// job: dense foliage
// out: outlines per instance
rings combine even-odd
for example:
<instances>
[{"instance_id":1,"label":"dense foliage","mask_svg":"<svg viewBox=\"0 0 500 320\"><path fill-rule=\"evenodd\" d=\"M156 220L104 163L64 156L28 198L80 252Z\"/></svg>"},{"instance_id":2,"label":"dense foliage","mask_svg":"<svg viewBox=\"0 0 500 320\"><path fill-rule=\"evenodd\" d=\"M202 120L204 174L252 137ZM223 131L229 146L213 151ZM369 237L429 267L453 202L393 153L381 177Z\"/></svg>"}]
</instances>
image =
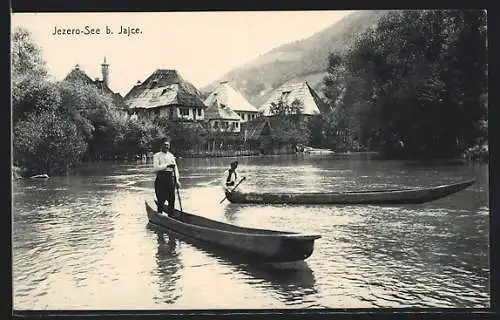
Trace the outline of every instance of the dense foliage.
<instances>
[{"instance_id":1,"label":"dense foliage","mask_svg":"<svg viewBox=\"0 0 500 320\"><path fill-rule=\"evenodd\" d=\"M133 138L129 133L135 125L122 110L117 110L111 97L100 93L96 87L82 83L65 81L55 82L49 79L41 49L37 46L28 31L17 27L12 34L12 88L13 134L13 157L14 165L21 166L26 169L26 174L66 174L76 164L83 159L110 159L119 154L132 153L136 150L127 150L126 145L136 145L129 141ZM141 126L140 131L148 130Z\"/></svg>"},{"instance_id":2,"label":"dense foliage","mask_svg":"<svg viewBox=\"0 0 500 320\"><path fill-rule=\"evenodd\" d=\"M418 157L451 157L487 140L487 47L486 12L477 10L426 10L422 11L394 11L381 18L376 26L358 35L345 53L332 53L329 59L328 75L325 79L325 95L336 111L324 121L329 124L332 146L343 140L352 148L357 143L374 150L379 150L393 156Z\"/></svg>"},{"instance_id":3,"label":"dense foliage","mask_svg":"<svg viewBox=\"0 0 500 320\"><path fill-rule=\"evenodd\" d=\"M270 111L272 115L270 121L270 131L267 137L263 139L261 148L268 151L274 148L289 150L294 150L296 145L307 144L309 141L311 133L308 124L309 118L302 114L303 106L299 100L296 100L289 104L282 102L271 104Z\"/></svg>"},{"instance_id":4,"label":"dense foliage","mask_svg":"<svg viewBox=\"0 0 500 320\"><path fill-rule=\"evenodd\" d=\"M50 80L42 53L27 31L20 28L15 29L12 35L12 88L13 154L14 165L25 167L27 174L65 174L80 161L136 157L156 150L159 141L167 137L171 138L173 150L179 155L234 150L258 149L265 152L290 151L300 144L331 148L338 151L353 150L368 150L381 151L388 155L417 158L453 157L465 151L479 149L488 140L487 101L487 36L485 11L473 10L422 10L418 11L392 11L381 18L376 25L356 35L347 50L330 54L323 92L333 111L319 116L306 116L301 113L302 105L297 101L289 105L280 102L272 107L273 117L254 121L267 121L267 129L254 137L248 137L245 129L240 133L227 133L209 130L206 123L173 122L163 118L152 120L146 118L132 119L114 103L113 98L102 93L93 85L76 82Z\"/></svg>"}]
</instances>

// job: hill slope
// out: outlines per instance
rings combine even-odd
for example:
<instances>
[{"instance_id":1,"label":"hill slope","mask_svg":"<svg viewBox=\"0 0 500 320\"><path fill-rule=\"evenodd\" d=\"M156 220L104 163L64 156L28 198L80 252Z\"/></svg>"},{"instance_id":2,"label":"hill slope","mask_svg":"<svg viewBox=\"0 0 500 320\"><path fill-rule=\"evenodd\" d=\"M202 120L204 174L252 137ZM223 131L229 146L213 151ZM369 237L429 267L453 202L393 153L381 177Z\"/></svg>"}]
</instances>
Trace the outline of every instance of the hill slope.
<instances>
[{"instance_id":1,"label":"hill slope","mask_svg":"<svg viewBox=\"0 0 500 320\"><path fill-rule=\"evenodd\" d=\"M328 56L331 51L344 49L354 34L373 25L379 17L388 11L359 11L351 14L338 22L306 39L286 44L276 48L241 67L232 70L201 90L206 94L215 88L220 81L229 81L232 87L239 91L253 104L257 107L264 103L272 91L284 83L307 80L313 88L321 95L320 88L327 68Z\"/></svg>"}]
</instances>

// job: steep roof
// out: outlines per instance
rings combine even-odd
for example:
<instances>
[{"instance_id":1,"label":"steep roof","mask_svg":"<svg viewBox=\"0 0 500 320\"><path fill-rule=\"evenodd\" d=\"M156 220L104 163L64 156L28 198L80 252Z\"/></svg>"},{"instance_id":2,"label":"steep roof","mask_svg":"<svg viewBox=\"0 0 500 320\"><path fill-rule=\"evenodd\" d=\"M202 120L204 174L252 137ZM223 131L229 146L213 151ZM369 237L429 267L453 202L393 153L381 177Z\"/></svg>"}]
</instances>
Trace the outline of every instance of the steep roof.
<instances>
[{"instance_id":1,"label":"steep roof","mask_svg":"<svg viewBox=\"0 0 500 320\"><path fill-rule=\"evenodd\" d=\"M216 101L225 105L235 111L255 112L259 112L257 108L250 103L244 96L233 88L227 81L222 81L219 85L207 98L205 101L206 106L212 105Z\"/></svg>"},{"instance_id":2,"label":"steep roof","mask_svg":"<svg viewBox=\"0 0 500 320\"><path fill-rule=\"evenodd\" d=\"M280 87L273 92L268 100L262 105L260 109L266 117L272 115L270 109L273 103L278 104L280 101L290 105L296 100L300 101L303 106L302 114L313 115L327 112L330 110L329 106L324 103L315 91L311 88L307 82L300 82L298 83L286 84Z\"/></svg>"},{"instance_id":3,"label":"steep roof","mask_svg":"<svg viewBox=\"0 0 500 320\"><path fill-rule=\"evenodd\" d=\"M164 69L157 69L154 73L147 78L144 82L137 84L126 94L124 99L129 108L153 108L162 106L175 105L194 107L206 107L201 98L200 92L190 83L184 80L176 70Z\"/></svg>"},{"instance_id":4,"label":"steep roof","mask_svg":"<svg viewBox=\"0 0 500 320\"><path fill-rule=\"evenodd\" d=\"M239 115L225 104L217 102L218 101L213 101L213 103L206 108L205 113L205 119L210 120L226 120L241 121L241 119Z\"/></svg>"},{"instance_id":5,"label":"steep roof","mask_svg":"<svg viewBox=\"0 0 500 320\"><path fill-rule=\"evenodd\" d=\"M64 79L64 80L69 81L78 81L82 82L86 84L94 84L94 80L93 80L82 70L80 68L77 64L74 69L72 69Z\"/></svg>"}]
</instances>

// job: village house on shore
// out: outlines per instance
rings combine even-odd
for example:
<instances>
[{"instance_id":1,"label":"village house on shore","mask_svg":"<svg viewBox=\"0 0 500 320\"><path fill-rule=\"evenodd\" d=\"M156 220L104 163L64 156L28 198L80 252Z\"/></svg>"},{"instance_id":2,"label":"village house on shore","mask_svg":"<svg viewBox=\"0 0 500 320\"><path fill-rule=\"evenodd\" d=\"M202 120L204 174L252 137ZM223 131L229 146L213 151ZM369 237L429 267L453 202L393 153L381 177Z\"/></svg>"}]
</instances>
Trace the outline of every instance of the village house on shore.
<instances>
[{"instance_id":1,"label":"village house on shore","mask_svg":"<svg viewBox=\"0 0 500 320\"><path fill-rule=\"evenodd\" d=\"M242 94L233 89L227 81L222 81L209 95L204 102L208 107L207 112L207 119L212 130L216 130L236 132L241 132L241 124L254 119L260 116L260 112L244 98Z\"/></svg>"},{"instance_id":2,"label":"village house on shore","mask_svg":"<svg viewBox=\"0 0 500 320\"><path fill-rule=\"evenodd\" d=\"M176 70L166 69L157 69L143 82L138 82L125 96L125 102L128 106L130 111L137 114L140 117L148 117L152 119L162 116L172 120L183 121L191 121L195 122L205 120L205 111L207 107L201 99L201 95L194 85L184 80Z\"/></svg>"},{"instance_id":3,"label":"village house on shore","mask_svg":"<svg viewBox=\"0 0 500 320\"><path fill-rule=\"evenodd\" d=\"M258 108L254 106L239 92L232 87L228 81L223 81L203 100L201 92L192 84L184 79L176 69L156 69L144 82L138 81L123 98L119 93L114 93L109 86L109 66L105 58L101 65L102 79L96 78L92 80L78 65L66 76L65 80L72 81L82 81L87 84L95 85L102 93L111 95L118 109L133 120L139 117L146 117L152 120L161 117L176 121L190 122L199 124L206 123L210 130L231 133L243 133L245 141L258 139L269 133L272 126L272 106L280 103L288 105L299 103L301 108L300 113L304 118L325 113L330 111L329 107L310 86L307 82L290 83L283 85L272 92L268 100Z\"/></svg>"},{"instance_id":4,"label":"village house on shore","mask_svg":"<svg viewBox=\"0 0 500 320\"><path fill-rule=\"evenodd\" d=\"M226 81L222 81L210 94L205 101L205 104L208 106L212 105L216 101L222 105L227 106L233 110L241 119L242 123L255 119L261 115L261 112L246 99L241 93L237 91Z\"/></svg>"},{"instance_id":5,"label":"village house on shore","mask_svg":"<svg viewBox=\"0 0 500 320\"><path fill-rule=\"evenodd\" d=\"M260 111L267 117L273 116L272 109L273 104L276 105L280 103L291 105L298 102L302 108L301 108L300 112L302 115L309 116L317 115L330 112L330 108L309 85L306 80L303 82L284 84L272 92L268 100L260 107Z\"/></svg>"},{"instance_id":6,"label":"village house on shore","mask_svg":"<svg viewBox=\"0 0 500 320\"><path fill-rule=\"evenodd\" d=\"M259 107L259 111L263 116L243 124L241 130L244 132L245 140L265 139L265 136L270 134L272 128L277 116L273 114L272 109L273 105L278 105L281 103L287 105L292 105L297 102L301 108L300 113L302 118L308 118L332 111L330 106L325 103L306 81L302 82L287 83L274 90L270 95L267 101Z\"/></svg>"}]
</instances>

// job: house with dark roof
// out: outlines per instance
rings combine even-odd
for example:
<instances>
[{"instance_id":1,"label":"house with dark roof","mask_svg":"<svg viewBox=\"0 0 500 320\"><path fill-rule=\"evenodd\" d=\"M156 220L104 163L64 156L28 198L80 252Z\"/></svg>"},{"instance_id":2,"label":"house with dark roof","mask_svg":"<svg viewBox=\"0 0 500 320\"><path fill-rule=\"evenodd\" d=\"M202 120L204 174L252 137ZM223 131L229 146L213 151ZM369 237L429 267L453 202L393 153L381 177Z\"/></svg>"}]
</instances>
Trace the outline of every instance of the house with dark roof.
<instances>
[{"instance_id":1,"label":"house with dark roof","mask_svg":"<svg viewBox=\"0 0 500 320\"><path fill-rule=\"evenodd\" d=\"M331 109L319 96L310 86L307 82L301 82L297 83L285 84L275 90L271 93L270 97L260 108L260 110L264 116L273 116L272 110L272 106L281 103L292 106L294 102L299 102L302 108L301 114L307 116L317 115L329 112Z\"/></svg>"},{"instance_id":2,"label":"house with dark roof","mask_svg":"<svg viewBox=\"0 0 500 320\"><path fill-rule=\"evenodd\" d=\"M217 100L219 103L229 107L231 109L241 118L240 123L243 123L256 118L261 115L258 109L249 102L241 93L237 91L226 81L222 81L210 94L204 102L208 106L212 105Z\"/></svg>"},{"instance_id":3,"label":"house with dark roof","mask_svg":"<svg viewBox=\"0 0 500 320\"><path fill-rule=\"evenodd\" d=\"M116 93L111 90L109 86L109 65L106 61L106 57L104 57L104 61L101 65L102 80L97 77L93 80L82 70L78 64L72 69L64 79L66 81L80 82L88 85L92 85L96 87L103 94L111 96L116 107L118 111L126 113L128 108L123 98L120 93Z\"/></svg>"},{"instance_id":4,"label":"house with dark roof","mask_svg":"<svg viewBox=\"0 0 500 320\"><path fill-rule=\"evenodd\" d=\"M162 116L172 120L181 121L201 121L205 119L205 111L207 107L202 100L200 92L195 86L183 79L179 73L175 70L167 69L157 69L143 82L139 82L125 95L124 99L130 111L137 114L139 117L144 116L151 118Z\"/></svg>"},{"instance_id":5,"label":"house with dark roof","mask_svg":"<svg viewBox=\"0 0 500 320\"><path fill-rule=\"evenodd\" d=\"M240 116L227 105L219 101L216 93L212 100L210 105L208 105L205 115L209 125L210 130L216 131L218 130L224 132L240 132L240 124L241 120Z\"/></svg>"}]
</instances>

